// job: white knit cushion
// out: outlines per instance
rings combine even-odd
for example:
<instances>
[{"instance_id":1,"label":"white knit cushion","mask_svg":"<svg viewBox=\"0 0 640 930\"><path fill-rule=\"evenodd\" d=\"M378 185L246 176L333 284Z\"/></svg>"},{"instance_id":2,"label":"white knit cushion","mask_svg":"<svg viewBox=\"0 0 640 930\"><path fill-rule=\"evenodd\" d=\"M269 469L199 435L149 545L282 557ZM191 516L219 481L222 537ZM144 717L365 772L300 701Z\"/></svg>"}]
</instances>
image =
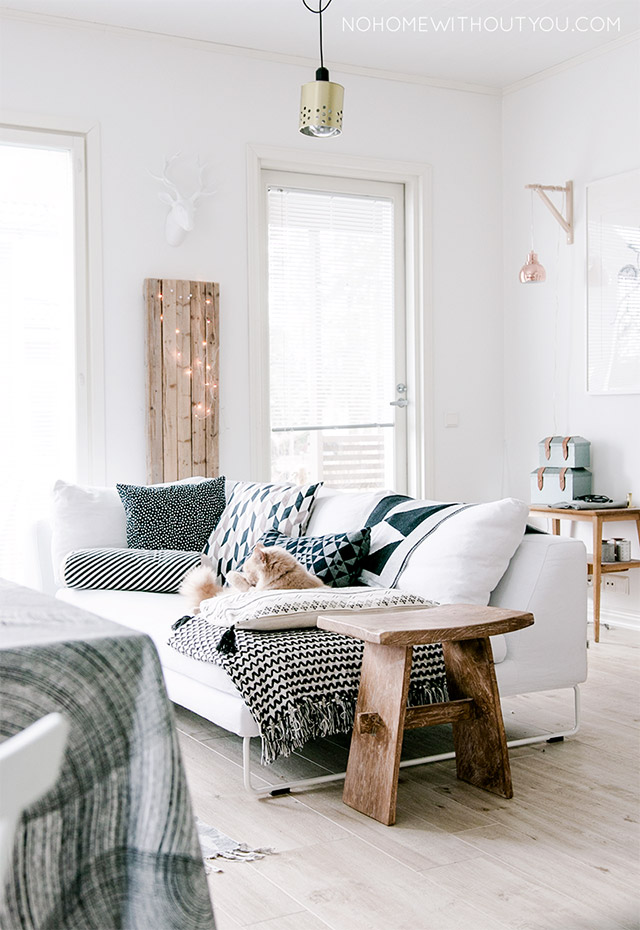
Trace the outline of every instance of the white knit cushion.
<instances>
[{"instance_id":1,"label":"white knit cushion","mask_svg":"<svg viewBox=\"0 0 640 930\"><path fill-rule=\"evenodd\" d=\"M257 590L220 595L202 602L200 616L212 625L253 630L276 630L316 627L318 613L325 611L335 612L354 611L373 613L389 610L399 610L423 608L433 606L431 602L421 597L393 590L362 587L320 588L284 591L280 590Z\"/></svg>"}]
</instances>

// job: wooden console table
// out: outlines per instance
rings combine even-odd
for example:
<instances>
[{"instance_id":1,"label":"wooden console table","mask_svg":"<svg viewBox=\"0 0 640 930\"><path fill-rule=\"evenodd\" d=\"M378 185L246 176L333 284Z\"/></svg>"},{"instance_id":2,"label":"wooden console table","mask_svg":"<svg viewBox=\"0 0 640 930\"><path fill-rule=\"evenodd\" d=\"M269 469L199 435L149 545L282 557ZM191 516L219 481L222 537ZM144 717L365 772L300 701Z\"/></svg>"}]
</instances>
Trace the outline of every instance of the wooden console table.
<instances>
[{"instance_id":1,"label":"wooden console table","mask_svg":"<svg viewBox=\"0 0 640 930\"><path fill-rule=\"evenodd\" d=\"M595 642L599 642L600 626L601 578L602 574L625 571L628 569L640 567L640 560L609 562L602 562L602 546L603 524L609 522L634 521L636 525L636 531L640 543L640 509L635 508L579 510L553 508L541 505L530 505L530 511L552 519L552 531L554 535L560 535L560 520L591 522L593 530L593 554L588 555L587 573L593 576L593 601L594 635Z\"/></svg>"},{"instance_id":2,"label":"wooden console table","mask_svg":"<svg viewBox=\"0 0 640 930\"><path fill-rule=\"evenodd\" d=\"M408 612L386 611L382 614L318 615L318 627L365 641L362 671L343 795L345 804L387 825L395 823L398 776L404 729L452 723L457 773L457 778L506 798L513 796L507 745L489 637L531 626L535 620L531 614L498 608L469 605L449 605ZM407 708L413 645L443 643L449 702Z\"/></svg>"}]
</instances>

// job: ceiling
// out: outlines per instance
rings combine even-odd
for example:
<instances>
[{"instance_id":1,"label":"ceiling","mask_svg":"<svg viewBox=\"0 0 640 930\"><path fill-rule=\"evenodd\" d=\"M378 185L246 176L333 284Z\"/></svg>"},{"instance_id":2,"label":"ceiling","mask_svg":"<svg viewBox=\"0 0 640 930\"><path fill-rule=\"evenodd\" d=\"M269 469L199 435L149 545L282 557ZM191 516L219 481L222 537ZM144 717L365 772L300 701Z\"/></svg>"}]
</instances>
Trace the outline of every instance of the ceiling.
<instances>
[{"instance_id":1,"label":"ceiling","mask_svg":"<svg viewBox=\"0 0 640 930\"><path fill-rule=\"evenodd\" d=\"M324 16L326 64L339 72L339 64L414 75L418 78L462 82L501 88L633 33L640 28L640 2L634 0L415 0L335 0ZM316 59L318 41L318 20L297 0L8 0L0 10L46 15L208 41L270 53ZM319 0L307 0L315 8Z\"/></svg>"}]
</instances>

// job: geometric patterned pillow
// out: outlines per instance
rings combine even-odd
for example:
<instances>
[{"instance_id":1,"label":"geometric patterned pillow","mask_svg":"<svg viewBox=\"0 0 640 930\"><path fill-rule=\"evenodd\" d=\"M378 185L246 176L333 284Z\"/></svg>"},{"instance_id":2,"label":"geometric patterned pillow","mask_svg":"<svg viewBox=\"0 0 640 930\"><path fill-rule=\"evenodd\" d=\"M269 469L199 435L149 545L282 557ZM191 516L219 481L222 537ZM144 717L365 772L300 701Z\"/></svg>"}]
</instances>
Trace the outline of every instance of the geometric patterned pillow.
<instances>
[{"instance_id":1,"label":"geometric patterned pillow","mask_svg":"<svg viewBox=\"0 0 640 930\"><path fill-rule=\"evenodd\" d=\"M361 583L416 593L443 604L488 604L491 593L499 582L522 539L528 512L527 503L513 498L474 504L445 503L392 496L380 502L365 522L371 529L370 553L363 565L360 579Z\"/></svg>"},{"instance_id":2,"label":"geometric patterned pillow","mask_svg":"<svg viewBox=\"0 0 640 930\"><path fill-rule=\"evenodd\" d=\"M239 569L264 533L272 528L290 537L297 537L304 533L316 496L321 484L317 483L303 486L281 485L250 482L238 482L234 487L227 501L227 505L204 548L204 552L212 560L213 568L217 573L219 582L223 583L229 571Z\"/></svg>"},{"instance_id":3,"label":"geometric patterned pillow","mask_svg":"<svg viewBox=\"0 0 640 930\"><path fill-rule=\"evenodd\" d=\"M126 526L127 544L129 548L152 550L182 550L192 552L201 550L225 508L225 480L224 476L194 484L172 484L161 486L116 485L126 514Z\"/></svg>"},{"instance_id":4,"label":"geometric patterned pillow","mask_svg":"<svg viewBox=\"0 0 640 930\"><path fill-rule=\"evenodd\" d=\"M153 551L124 548L97 548L72 551L65 557L60 571L62 580L67 587L86 589L132 590L161 593L176 593L188 570L201 564L201 553L165 550Z\"/></svg>"},{"instance_id":5,"label":"geometric patterned pillow","mask_svg":"<svg viewBox=\"0 0 640 930\"><path fill-rule=\"evenodd\" d=\"M281 547L294 556L306 569L330 587L348 587L356 584L361 570L361 563L369 553L371 529L367 527L355 532L347 532L317 537L302 536L293 539L273 530L268 531L260 541L263 545Z\"/></svg>"},{"instance_id":6,"label":"geometric patterned pillow","mask_svg":"<svg viewBox=\"0 0 640 930\"><path fill-rule=\"evenodd\" d=\"M413 551L428 537L433 535L444 521L473 505L418 501L403 495L391 495L380 501L365 523L372 529L370 551L362 569L362 580L365 584L385 588L395 587Z\"/></svg>"}]
</instances>

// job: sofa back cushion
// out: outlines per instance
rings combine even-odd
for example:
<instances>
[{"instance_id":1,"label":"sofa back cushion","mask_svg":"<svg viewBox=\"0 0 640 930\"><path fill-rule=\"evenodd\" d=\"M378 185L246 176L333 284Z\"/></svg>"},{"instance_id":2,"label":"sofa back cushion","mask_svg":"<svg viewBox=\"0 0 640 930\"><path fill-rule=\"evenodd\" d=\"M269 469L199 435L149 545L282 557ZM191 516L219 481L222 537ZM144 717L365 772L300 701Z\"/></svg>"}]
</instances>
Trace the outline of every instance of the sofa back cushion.
<instances>
[{"instance_id":1,"label":"sofa back cushion","mask_svg":"<svg viewBox=\"0 0 640 930\"><path fill-rule=\"evenodd\" d=\"M367 522L372 528L370 554L364 563L361 581L374 586L389 587L423 596L440 603L488 604L491 592L499 582L523 537L528 511L526 503L512 498L481 504L450 504L433 501L418 501L395 494L381 502L375 509Z\"/></svg>"},{"instance_id":2,"label":"sofa back cushion","mask_svg":"<svg viewBox=\"0 0 640 930\"><path fill-rule=\"evenodd\" d=\"M394 493L390 490L382 489L370 491L346 491L323 487L318 492L306 531L307 536L322 536L330 534L356 531L365 526L368 518L380 501Z\"/></svg>"}]
</instances>

